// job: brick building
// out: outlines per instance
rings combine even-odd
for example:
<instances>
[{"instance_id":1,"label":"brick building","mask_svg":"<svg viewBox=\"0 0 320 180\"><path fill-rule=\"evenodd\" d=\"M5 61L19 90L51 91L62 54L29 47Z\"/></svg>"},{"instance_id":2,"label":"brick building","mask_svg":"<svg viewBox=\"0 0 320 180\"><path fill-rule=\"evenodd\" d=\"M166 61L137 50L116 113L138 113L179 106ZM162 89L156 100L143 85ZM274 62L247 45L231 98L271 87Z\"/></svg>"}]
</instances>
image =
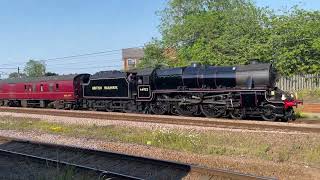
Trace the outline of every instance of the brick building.
<instances>
[{"instance_id":1,"label":"brick building","mask_svg":"<svg viewBox=\"0 0 320 180\"><path fill-rule=\"evenodd\" d=\"M142 48L128 48L126 49L122 49L122 57L124 65L124 69L125 71L136 68L137 64L138 64L140 59L144 56L144 52Z\"/></svg>"}]
</instances>

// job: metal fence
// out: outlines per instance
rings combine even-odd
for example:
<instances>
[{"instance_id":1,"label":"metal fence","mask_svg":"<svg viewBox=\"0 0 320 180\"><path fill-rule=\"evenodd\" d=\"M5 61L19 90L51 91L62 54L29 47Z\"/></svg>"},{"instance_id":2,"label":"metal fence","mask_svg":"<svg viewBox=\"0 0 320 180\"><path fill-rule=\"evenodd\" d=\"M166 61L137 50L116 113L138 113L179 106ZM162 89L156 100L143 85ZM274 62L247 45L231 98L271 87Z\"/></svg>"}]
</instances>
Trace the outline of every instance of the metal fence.
<instances>
[{"instance_id":1,"label":"metal fence","mask_svg":"<svg viewBox=\"0 0 320 180\"><path fill-rule=\"evenodd\" d=\"M280 78L277 83L277 86L281 89L285 91L296 91L304 89L311 89L320 88L320 75L296 75L292 77L280 77Z\"/></svg>"}]
</instances>

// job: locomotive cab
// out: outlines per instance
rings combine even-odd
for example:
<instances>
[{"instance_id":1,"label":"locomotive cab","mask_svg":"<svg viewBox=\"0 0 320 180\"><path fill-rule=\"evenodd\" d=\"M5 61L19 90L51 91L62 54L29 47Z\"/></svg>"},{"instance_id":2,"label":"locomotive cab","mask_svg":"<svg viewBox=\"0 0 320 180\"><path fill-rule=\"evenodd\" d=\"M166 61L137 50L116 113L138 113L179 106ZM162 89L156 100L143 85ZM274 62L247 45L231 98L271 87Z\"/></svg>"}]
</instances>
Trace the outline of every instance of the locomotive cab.
<instances>
[{"instance_id":1,"label":"locomotive cab","mask_svg":"<svg viewBox=\"0 0 320 180\"><path fill-rule=\"evenodd\" d=\"M152 91L153 87L151 85L154 83L152 82L154 69L150 68L148 69L144 69L137 72L137 94L138 100L144 100L151 99L152 97Z\"/></svg>"},{"instance_id":2,"label":"locomotive cab","mask_svg":"<svg viewBox=\"0 0 320 180\"><path fill-rule=\"evenodd\" d=\"M74 88L74 96L78 99L84 98L83 97L83 93L82 84L88 83L90 76L90 74L80 74L75 77L74 78L73 82Z\"/></svg>"}]
</instances>

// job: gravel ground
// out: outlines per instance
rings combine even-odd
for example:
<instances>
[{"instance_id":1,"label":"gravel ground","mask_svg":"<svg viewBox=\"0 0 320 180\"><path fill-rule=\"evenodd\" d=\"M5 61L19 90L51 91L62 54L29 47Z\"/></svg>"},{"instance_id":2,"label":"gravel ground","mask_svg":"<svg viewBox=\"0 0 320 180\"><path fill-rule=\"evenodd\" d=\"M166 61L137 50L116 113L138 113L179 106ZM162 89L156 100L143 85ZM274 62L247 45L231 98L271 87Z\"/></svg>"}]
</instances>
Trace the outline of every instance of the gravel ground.
<instances>
[{"instance_id":1,"label":"gravel ground","mask_svg":"<svg viewBox=\"0 0 320 180\"><path fill-rule=\"evenodd\" d=\"M297 164L287 163L277 163L265 160L249 159L246 157L208 156L162 149L148 146L132 144L127 144L111 142L107 142L93 139L81 138L65 137L57 135L43 134L36 132L22 132L2 130L0 132L0 136L5 136L17 138L22 138L45 142L77 146L82 147L113 151L156 158L183 162L201 165L214 168L222 168L231 169L237 171L249 173L266 176L274 176L283 179L320 179L320 169ZM84 125L108 126L112 125L121 126L145 128L152 130L174 129L204 132L209 131L227 131L238 132L263 133L269 133L274 134L271 136L277 136L277 134L295 134L299 135L308 134L312 136L312 133L307 133L277 130L272 131L268 130L239 129L214 127L187 126L181 125L163 124L117 120L113 120L82 118L78 118L57 116L30 114L6 112L1 112L0 116L7 116L31 118L37 118L49 122ZM269 122L256 122L259 123L271 123ZM97 114L102 112L93 112ZM286 126L286 123L280 123ZM297 124L289 124L292 125L297 126ZM185 117L178 117L183 119ZM249 121L252 123L257 123L255 122ZM127 116L127 114L122 115Z\"/></svg>"},{"instance_id":2,"label":"gravel ground","mask_svg":"<svg viewBox=\"0 0 320 180\"><path fill-rule=\"evenodd\" d=\"M231 170L260 175L277 177L281 179L297 179L301 180L306 179L320 179L320 170L317 168L294 164L282 163L276 163L268 161L243 158L220 156L208 156L162 149L142 145L108 142L93 139L66 137L57 135L37 133L38 132L21 132L4 130L0 130L0 136L30 140L51 143L70 145L86 148L91 148L95 149L119 152L129 154L161 159L177 161L205 166L213 168L218 168L231 169Z\"/></svg>"},{"instance_id":3,"label":"gravel ground","mask_svg":"<svg viewBox=\"0 0 320 180\"><path fill-rule=\"evenodd\" d=\"M54 123L74 124L81 125L86 125L107 126L114 125L118 126L133 127L144 128L152 130L168 129L197 131L198 132L213 131L211 130L220 131L224 131L245 132L268 133L272 133L293 134L309 134L304 132L299 132L276 130L260 130L244 129L242 128L238 129L234 128L212 127L205 127L185 125L181 125L167 124L159 123L137 122L132 121L114 120L110 120L86 118L78 118L58 116L45 115L29 114L21 113L5 112L1 112L0 116L7 116L29 118L35 118L49 122Z\"/></svg>"},{"instance_id":4,"label":"gravel ground","mask_svg":"<svg viewBox=\"0 0 320 180\"><path fill-rule=\"evenodd\" d=\"M144 119L153 118L172 119L184 121L182 120L195 120L204 121L221 122L234 123L247 124L268 125L284 126L303 127L320 127L320 124L315 125L305 124L286 123L282 122L273 122L254 120L240 120L242 121L223 118L216 118L194 117L188 117L169 115L157 115L143 114L129 113L109 112L89 111L67 110L46 109L36 108L24 108L18 107L20 108L12 107L0 107L1 114L2 113L7 111L5 110L10 110L10 112L14 111L18 112L22 110L37 112L41 112L45 111L49 113L51 112L54 113L75 113L85 115L92 114L96 114L108 116L114 116L131 117Z\"/></svg>"}]
</instances>

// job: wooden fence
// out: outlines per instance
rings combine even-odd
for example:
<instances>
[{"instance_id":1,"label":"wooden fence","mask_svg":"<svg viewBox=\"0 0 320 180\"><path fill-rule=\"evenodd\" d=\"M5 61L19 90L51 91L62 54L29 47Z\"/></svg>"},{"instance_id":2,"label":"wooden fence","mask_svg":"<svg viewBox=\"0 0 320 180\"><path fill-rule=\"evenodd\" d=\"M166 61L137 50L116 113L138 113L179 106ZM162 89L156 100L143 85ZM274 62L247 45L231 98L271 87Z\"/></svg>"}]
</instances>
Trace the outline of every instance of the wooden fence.
<instances>
[{"instance_id":1,"label":"wooden fence","mask_svg":"<svg viewBox=\"0 0 320 180\"><path fill-rule=\"evenodd\" d=\"M311 89L320 88L320 75L296 75L292 77L280 77L277 83L277 86L281 89L285 91L296 91L304 89Z\"/></svg>"}]
</instances>

